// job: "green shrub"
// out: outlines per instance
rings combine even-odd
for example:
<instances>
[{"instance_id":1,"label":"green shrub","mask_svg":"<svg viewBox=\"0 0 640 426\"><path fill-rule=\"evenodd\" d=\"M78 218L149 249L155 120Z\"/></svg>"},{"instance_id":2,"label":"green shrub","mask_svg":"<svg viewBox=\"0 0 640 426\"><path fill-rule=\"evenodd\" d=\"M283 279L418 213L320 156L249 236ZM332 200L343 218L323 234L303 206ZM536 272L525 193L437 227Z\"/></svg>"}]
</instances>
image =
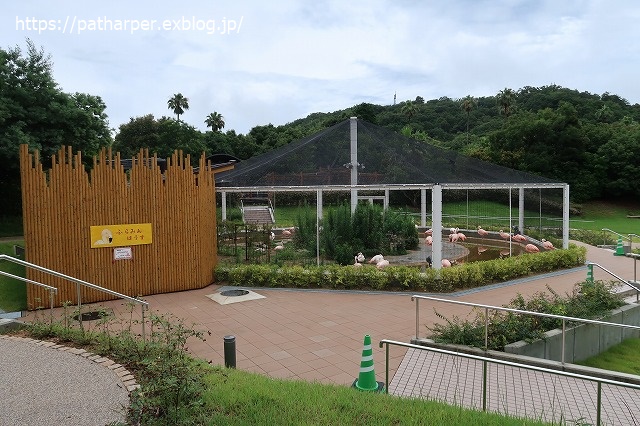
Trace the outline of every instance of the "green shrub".
<instances>
[{"instance_id":1,"label":"green shrub","mask_svg":"<svg viewBox=\"0 0 640 426\"><path fill-rule=\"evenodd\" d=\"M503 307L564 316L589 319L600 318L623 304L620 297L611 291L615 284L600 281L592 282L587 281L575 285L573 292L563 297L547 287L548 292L539 292L526 299L519 294ZM562 323L560 319L500 311L490 310L488 320L488 348L494 350L504 350L505 345L521 340L531 341L542 338L544 332L560 327ZM474 309L475 316L471 319L461 319L455 316L450 320L436 311L438 318L443 319L446 323L438 323L428 328L434 341L441 343L460 344L484 348L485 343L484 338L485 316L484 309Z\"/></svg>"},{"instance_id":2,"label":"green shrub","mask_svg":"<svg viewBox=\"0 0 640 426\"><path fill-rule=\"evenodd\" d=\"M422 273L417 267L399 266L392 266L379 270L369 264L359 267L334 265L299 267L268 265L220 265L215 268L216 281L227 281L230 285L243 286L269 287L320 288L400 290L428 292L450 292L456 289L472 288L542 272L583 265L586 257L586 249L572 245L566 250L556 250L501 259L465 264L439 270L427 269Z\"/></svg>"}]
</instances>

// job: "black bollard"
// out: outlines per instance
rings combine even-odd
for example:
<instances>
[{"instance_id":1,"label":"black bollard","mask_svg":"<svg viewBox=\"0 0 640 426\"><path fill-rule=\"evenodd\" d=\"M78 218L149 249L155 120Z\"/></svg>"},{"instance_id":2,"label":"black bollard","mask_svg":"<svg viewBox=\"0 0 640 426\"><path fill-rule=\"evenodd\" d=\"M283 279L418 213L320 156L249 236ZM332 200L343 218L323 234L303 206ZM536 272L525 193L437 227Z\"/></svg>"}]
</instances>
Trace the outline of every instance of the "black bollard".
<instances>
[{"instance_id":1,"label":"black bollard","mask_svg":"<svg viewBox=\"0 0 640 426\"><path fill-rule=\"evenodd\" d=\"M230 335L224 337L224 353L225 367L230 368L236 368L236 349L235 336Z\"/></svg>"}]
</instances>

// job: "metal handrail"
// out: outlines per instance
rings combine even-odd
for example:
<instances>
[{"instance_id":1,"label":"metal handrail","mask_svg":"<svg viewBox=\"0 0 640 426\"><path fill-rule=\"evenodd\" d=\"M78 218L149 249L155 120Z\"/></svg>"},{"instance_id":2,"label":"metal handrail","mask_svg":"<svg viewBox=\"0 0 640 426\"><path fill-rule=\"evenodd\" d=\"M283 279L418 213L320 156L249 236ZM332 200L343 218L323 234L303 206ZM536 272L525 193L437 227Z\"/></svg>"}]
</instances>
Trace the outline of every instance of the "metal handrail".
<instances>
[{"instance_id":1,"label":"metal handrail","mask_svg":"<svg viewBox=\"0 0 640 426\"><path fill-rule=\"evenodd\" d=\"M134 303L140 304L141 308L142 330L143 341L145 338L145 317L144 313L149 304L148 302L122 294L76 278L58 272L26 261L2 254L0 257L0 261L4 259L5 260L38 270L45 273L76 283L78 302L78 320L82 326L81 304L81 285L99 291L130 301Z\"/></svg>"},{"instance_id":2,"label":"metal handrail","mask_svg":"<svg viewBox=\"0 0 640 426\"><path fill-rule=\"evenodd\" d=\"M49 294L50 308L51 316L53 316L53 308L54 300L53 294L58 292L58 289L54 287L35 281L22 277L4 271L0 271L0 275L6 276L14 279L33 284L44 288L48 290ZM5 256L7 255L2 255Z\"/></svg>"},{"instance_id":3,"label":"metal handrail","mask_svg":"<svg viewBox=\"0 0 640 426\"><path fill-rule=\"evenodd\" d=\"M601 385L606 384L640 390L640 385L580 374L571 372L524 364L493 358L459 352L433 347L429 347L385 339L382 339L379 344L380 349L386 344L385 351L385 392L389 393L389 347L392 345L421 350L425 350L442 354L461 357L483 362L482 388L483 406L483 411L487 411L487 363L491 363L496 364L540 372L589 381L597 383L597 425L601 425L601 412L602 392Z\"/></svg>"},{"instance_id":4,"label":"metal handrail","mask_svg":"<svg viewBox=\"0 0 640 426\"><path fill-rule=\"evenodd\" d=\"M412 295L411 300L416 302L416 339L419 339L419 300L422 299L454 304L482 308L485 310L485 343L484 351L488 350L488 310L492 310L509 312L558 319L562 320L562 337L561 360L563 365L565 362L565 345L566 323L567 321L601 325L608 326L631 329L640 330L640 326L628 325L588 319L565 316L517 309L513 308L501 307L476 303L444 299L430 296Z\"/></svg>"},{"instance_id":5,"label":"metal handrail","mask_svg":"<svg viewBox=\"0 0 640 426\"><path fill-rule=\"evenodd\" d=\"M634 265L634 281L626 280L620 277L606 268L596 263L590 262L586 262L587 266L591 265L596 266L605 272L606 272L620 281L623 282L633 288L636 292L636 302L638 302L640 298L640 288L637 286L635 278L635 262Z\"/></svg>"},{"instance_id":6,"label":"metal handrail","mask_svg":"<svg viewBox=\"0 0 640 426\"><path fill-rule=\"evenodd\" d=\"M602 228L601 230L603 231L607 231L612 233L618 236L619 237L630 241L631 240L629 236L626 236L617 232L614 231L608 228ZM630 235L632 234L627 234ZM634 233L633 235L635 235Z\"/></svg>"}]
</instances>

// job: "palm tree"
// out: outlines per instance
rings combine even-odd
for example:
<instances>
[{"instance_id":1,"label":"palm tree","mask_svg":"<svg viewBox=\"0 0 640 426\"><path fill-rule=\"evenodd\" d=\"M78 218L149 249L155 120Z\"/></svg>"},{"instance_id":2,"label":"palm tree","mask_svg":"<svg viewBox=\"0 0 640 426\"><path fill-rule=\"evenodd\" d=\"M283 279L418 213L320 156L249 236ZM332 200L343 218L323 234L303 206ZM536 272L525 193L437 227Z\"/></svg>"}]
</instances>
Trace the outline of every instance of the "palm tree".
<instances>
[{"instance_id":1,"label":"palm tree","mask_svg":"<svg viewBox=\"0 0 640 426\"><path fill-rule=\"evenodd\" d=\"M224 117L219 113L214 111L214 112L209 114L204 121L207 126L211 128L213 132L217 132L224 128L225 124Z\"/></svg>"},{"instance_id":2,"label":"palm tree","mask_svg":"<svg viewBox=\"0 0 640 426\"><path fill-rule=\"evenodd\" d=\"M401 108L401 112L407 116L409 120L417 113L417 108L414 102L410 101L407 101Z\"/></svg>"},{"instance_id":3,"label":"palm tree","mask_svg":"<svg viewBox=\"0 0 640 426\"><path fill-rule=\"evenodd\" d=\"M516 94L514 90L507 88L505 88L497 94L497 102L499 106L502 115L504 115L506 119L510 116L513 111L515 102Z\"/></svg>"},{"instance_id":4,"label":"palm tree","mask_svg":"<svg viewBox=\"0 0 640 426\"><path fill-rule=\"evenodd\" d=\"M178 93L173 95L167 102L168 108L172 110L177 116L177 120L180 121L180 115L184 113L189 107L189 100L180 93Z\"/></svg>"},{"instance_id":5,"label":"palm tree","mask_svg":"<svg viewBox=\"0 0 640 426\"><path fill-rule=\"evenodd\" d=\"M475 107L477 103L475 98L469 95L466 96L466 97L462 99L461 103L461 107L464 112L465 110L465 112L467 116L466 125L467 141L468 144L469 140L469 119L470 113Z\"/></svg>"}]
</instances>

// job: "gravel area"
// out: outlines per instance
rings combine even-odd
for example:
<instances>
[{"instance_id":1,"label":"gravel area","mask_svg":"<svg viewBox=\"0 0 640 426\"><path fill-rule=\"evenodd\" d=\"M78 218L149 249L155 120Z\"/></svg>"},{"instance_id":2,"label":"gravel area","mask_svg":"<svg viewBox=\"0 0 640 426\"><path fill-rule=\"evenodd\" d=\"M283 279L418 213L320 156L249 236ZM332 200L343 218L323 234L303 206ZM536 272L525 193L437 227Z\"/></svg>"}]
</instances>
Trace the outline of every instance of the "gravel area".
<instances>
[{"instance_id":1,"label":"gravel area","mask_svg":"<svg viewBox=\"0 0 640 426\"><path fill-rule=\"evenodd\" d=\"M0 338L0 383L2 383L2 394L0 398L0 425L33 426L55 425L66 426L78 425L87 426L103 426L113 422L124 422L126 409L129 405L129 394L117 373L103 364L95 362L77 354L39 345L27 340L20 339Z\"/></svg>"}]
</instances>

